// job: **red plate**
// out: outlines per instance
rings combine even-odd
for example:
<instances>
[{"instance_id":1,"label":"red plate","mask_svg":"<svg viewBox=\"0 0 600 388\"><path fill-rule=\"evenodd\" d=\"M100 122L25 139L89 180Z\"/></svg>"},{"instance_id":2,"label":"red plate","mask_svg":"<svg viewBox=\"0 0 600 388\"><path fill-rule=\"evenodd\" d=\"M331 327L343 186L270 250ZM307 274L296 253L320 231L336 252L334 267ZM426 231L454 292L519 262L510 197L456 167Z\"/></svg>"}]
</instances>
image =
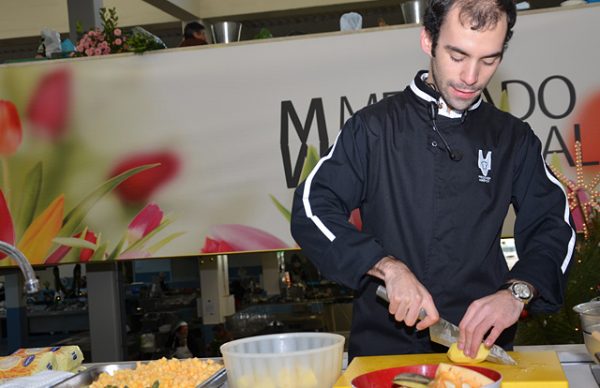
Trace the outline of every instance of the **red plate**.
<instances>
[{"instance_id":1,"label":"red plate","mask_svg":"<svg viewBox=\"0 0 600 388\"><path fill-rule=\"evenodd\" d=\"M417 373L428 377L433 378L438 367L438 364L420 364L418 365L413 365L379 370L361 375L353 379L351 383L353 388L393 388L392 381L395 376L400 373ZM481 367L466 365L462 365L460 366L474 370L497 382L501 381L501 375L499 372L489 369Z\"/></svg>"}]
</instances>

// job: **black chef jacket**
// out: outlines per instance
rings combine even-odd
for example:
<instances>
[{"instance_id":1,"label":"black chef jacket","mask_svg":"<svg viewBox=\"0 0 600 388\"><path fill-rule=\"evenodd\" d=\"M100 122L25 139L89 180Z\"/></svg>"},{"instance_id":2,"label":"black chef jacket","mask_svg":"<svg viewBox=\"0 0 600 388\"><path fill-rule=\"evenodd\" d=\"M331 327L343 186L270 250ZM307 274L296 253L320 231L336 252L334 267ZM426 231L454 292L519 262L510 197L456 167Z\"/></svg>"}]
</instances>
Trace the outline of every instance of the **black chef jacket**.
<instances>
[{"instance_id":1,"label":"black chef jacket","mask_svg":"<svg viewBox=\"0 0 600 388\"><path fill-rule=\"evenodd\" d=\"M402 92L362 109L347 121L329 151L295 192L291 228L293 237L325 277L356 290L349 347L350 356L431 352L435 350L426 331L420 332L395 321L388 312L387 305L376 297L375 290L381 281L365 273L384 257L390 254L405 263L431 294L441 316L457 325L472 301L493 293L508 279L514 278L530 282L540 294L531 304L531 310L550 312L557 310L562 303L566 277L575 244L575 234L564 189L546 166L541 153L541 143L527 124L479 99L465 112L449 110L438 93L425 84L426 72L419 72L410 86ZM517 215L514 233L519 260L510 272L500 246L501 229L511 202ZM348 222L350 212L356 207L361 211L363 227L361 232ZM510 348L515 327L498 340L497 344ZM433 131L434 124L442 136Z\"/></svg>"}]
</instances>

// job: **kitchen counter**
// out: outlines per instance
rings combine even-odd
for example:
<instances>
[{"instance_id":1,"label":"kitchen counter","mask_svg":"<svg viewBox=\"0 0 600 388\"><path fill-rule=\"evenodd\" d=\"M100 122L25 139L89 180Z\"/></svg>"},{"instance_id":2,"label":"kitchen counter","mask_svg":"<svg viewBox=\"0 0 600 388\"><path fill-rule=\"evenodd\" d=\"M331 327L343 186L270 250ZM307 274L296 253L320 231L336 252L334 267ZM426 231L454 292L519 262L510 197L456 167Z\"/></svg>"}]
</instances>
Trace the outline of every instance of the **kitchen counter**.
<instances>
[{"instance_id":1,"label":"kitchen counter","mask_svg":"<svg viewBox=\"0 0 600 388\"><path fill-rule=\"evenodd\" d=\"M569 387L576 388L591 388L600 386L594 376L600 381L600 366L595 364L587 352L584 344L577 344L573 345L559 345L537 346L516 346L515 351L527 352L528 351L556 351L561 364L569 383Z\"/></svg>"},{"instance_id":2,"label":"kitchen counter","mask_svg":"<svg viewBox=\"0 0 600 388\"><path fill-rule=\"evenodd\" d=\"M594 388L600 386L596 381L594 377L594 373L600 377L600 366L594 364L585 347L582 343L574 345L560 345L538 346L519 346L515 347L515 352L523 353L536 352L546 352L541 354L548 354L548 352L555 352L566 377L570 388ZM211 388L228 388L227 382L220 382L216 385L210 385ZM343 360L343 372L347 371L347 355L345 352ZM88 364L89 367L96 364Z\"/></svg>"},{"instance_id":3,"label":"kitchen counter","mask_svg":"<svg viewBox=\"0 0 600 388\"><path fill-rule=\"evenodd\" d=\"M504 375L503 387L537 387L541 388L554 387L576 387L589 388L598 387L593 372L597 372L598 368L589 356L584 345L560 345L515 347L514 352L510 353L520 364L517 368L508 366L498 365L496 369ZM355 359L352 364L344 368L343 374L334 386L340 388L350 387L352 378L371 371L405 365L411 365L423 363L435 363L447 361L445 354L433 354L429 355L405 355L365 357ZM484 365L488 367L496 364ZM422 361L427 358L427 362Z\"/></svg>"}]
</instances>

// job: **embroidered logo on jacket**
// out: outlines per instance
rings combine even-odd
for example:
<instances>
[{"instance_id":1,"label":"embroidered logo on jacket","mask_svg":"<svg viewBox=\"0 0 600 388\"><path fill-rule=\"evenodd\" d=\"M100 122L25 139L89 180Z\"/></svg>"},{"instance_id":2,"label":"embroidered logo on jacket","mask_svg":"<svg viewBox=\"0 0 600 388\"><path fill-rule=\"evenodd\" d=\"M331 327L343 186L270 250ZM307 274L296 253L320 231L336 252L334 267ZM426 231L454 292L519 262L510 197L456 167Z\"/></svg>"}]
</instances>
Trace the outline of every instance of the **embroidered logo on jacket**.
<instances>
[{"instance_id":1,"label":"embroidered logo on jacket","mask_svg":"<svg viewBox=\"0 0 600 388\"><path fill-rule=\"evenodd\" d=\"M478 157L478 166L481 171L482 175L479 175L479 181L483 183L489 183L492 177L488 177L488 174L491 169L492 159L492 152L490 151L487 152L485 158L484 158L482 150L479 150Z\"/></svg>"}]
</instances>

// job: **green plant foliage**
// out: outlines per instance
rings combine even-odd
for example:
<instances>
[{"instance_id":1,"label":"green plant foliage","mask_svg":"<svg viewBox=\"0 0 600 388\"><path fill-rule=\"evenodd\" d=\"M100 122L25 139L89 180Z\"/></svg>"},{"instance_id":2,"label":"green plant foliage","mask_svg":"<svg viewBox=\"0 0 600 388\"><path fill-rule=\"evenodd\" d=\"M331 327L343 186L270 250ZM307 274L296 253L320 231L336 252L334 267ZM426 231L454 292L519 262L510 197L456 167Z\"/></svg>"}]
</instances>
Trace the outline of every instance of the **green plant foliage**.
<instances>
[{"instance_id":1,"label":"green plant foliage","mask_svg":"<svg viewBox=\"0 0 600 388\"><path fill-rule=\"evenodd\" d=\"M567 344L582 343L583 339L580 326L579 316L572 309L575 305L589 301L594 298L600 296L600 216L596 213L590 224L590 233L587 241L580 235L576 246L576 250L571 267L565 292L565 302L563 308L558 312L553 314L530 316L519 322L515 345L532 345Z\"/></svg>"}]
</instances>

